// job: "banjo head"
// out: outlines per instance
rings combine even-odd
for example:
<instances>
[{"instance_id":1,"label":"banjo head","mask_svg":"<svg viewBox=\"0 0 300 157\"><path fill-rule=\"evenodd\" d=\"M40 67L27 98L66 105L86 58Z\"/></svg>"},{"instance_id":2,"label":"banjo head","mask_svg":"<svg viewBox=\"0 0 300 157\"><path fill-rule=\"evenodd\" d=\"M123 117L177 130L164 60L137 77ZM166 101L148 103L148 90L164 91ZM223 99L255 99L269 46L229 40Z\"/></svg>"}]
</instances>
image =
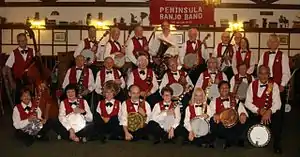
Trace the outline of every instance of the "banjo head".
<instances>
[{"instance_id":1,"label":"banjo head","mask_svg":"<svg viewBox=\"0 0 300 157\"><path fill-rule=\"evenodd\" d=\"M70 113L67 117L67 121L70 123L71 127L72 128L73 128L75 132L77 132L81 130L86 126L86 122L84 116L80 114L74 113Z\"/></svg>"},{"instance_id":2,"label":"banjo head","mask_svg":"<svg viewBox=\"0 0 300 157\"><path fill-rule=\"evenodd\" d=\"M89 63L94 61L95 59L95 53L92 51L88 49L84 49L81 53L81 55L85 57L86 61Z\"/></svg>"},{"instance_id":3,"label":"banjo head","mask_svg":"<svg viewBox=\"0 0 300 157\"><path fill-rule=\"evenodd\" d=\"M170 89L171 87L173 91L173 95L174 97L178 97L183 93L184 89L183 86L179 83L174 83L170 85Z\"/></svg>"},{"instance_id":4,"label":"banjo head","mask_svg":"<svg viewBox=\"0 0 300 157\"><path fill-rule=\"evenodd\" d=\"M246 83L242 81L239 86L237 90L237 94L240 100L245 100L246 99L247 91L249 85Z\"/></svg>"},{"instance_id":5,"label":"banjo head","mask_svg":"<svg viewBox=\"0 0 300 157\"><path fill-rule=\"evenodd\" d=\"M220 118L220 120L223 124L225 128L230 128L236 125L238 121L238 114L236 110L232 108L227 108L229 109L225 109L222 113L221 111Z\"/></svg>"},{"instance_id":6,"label":"banjo head","mask_svg":"<svg viewBox=\"0 0 300 157\"><path fill-rule=\"evenodd\" d=\"M199 64L198 63L198 55L195 53L190 53L186 55L185 56L183 61L185 66L185 67L190 69L191 68L195 65Z\"/></svg>"},{"instance_id":7,"label":"banjo head","mask_svg":"<svg viewBox=\"0 0 300 157\"><path fill-rule=\"evenodd\" d=\"M117 68L122 68L125 64L125 54L124 56L123 53L119 52L115 52L117 53L113 53L115 54L114 61L114 66ZM122 54L122 55L123 56L117 56L119 55Z\"/></svg>"},{"instance_id":8,"label":"banjo head","mask_svg":"<svg viewBox=\"0 0 300 157\"><path fill-rule=\"evenodd\" d=\"M195 135L197 138L200 137L204 136L208 134L210 129L209 124L207 121L201 118L195 118L191 120L191 125L192 129L195 134Z\"/></svg>"},{"instance_id":9,"label":"banjo head","mask_svg":"<svg viewBox=\"0 0 300 157\"><path fill-rule=\"evenodd\" d=\"M207 98L213 100L211 99L216 98L220 96L218 86L217 84L212 84L211 87L206 87L209 88L208 91L209 92L205 94L207 94Z\"/></svg>"},{"instance_id":10,"label":"banjo head","mask_svg":"<svg viewBox=\"0 0 300 157\"><path fill-rule=\"evenodd\" d=\"M269 129L269 128L264 125L260 124L256 124L249 128L247 136L249 141L254 147L264 147L268 145L270 141L271 137L271 133Z\"/></svg>"}]
</instances>

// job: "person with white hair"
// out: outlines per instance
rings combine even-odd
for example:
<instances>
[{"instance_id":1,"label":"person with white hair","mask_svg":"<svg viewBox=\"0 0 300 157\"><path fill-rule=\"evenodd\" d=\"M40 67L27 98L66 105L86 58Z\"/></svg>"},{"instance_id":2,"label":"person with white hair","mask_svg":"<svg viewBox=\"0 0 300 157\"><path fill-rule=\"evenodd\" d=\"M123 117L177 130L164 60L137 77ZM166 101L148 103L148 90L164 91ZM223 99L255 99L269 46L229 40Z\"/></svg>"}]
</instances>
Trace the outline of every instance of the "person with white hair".
<instances>
[{"instance_id":1,"label":"person with white hair","mask_svg":"<svg viewBox=\"0 0 300 157\"><path fill-rule=\"evenodd\" d=\"M120 34L120 29L116 27L115 27L111 29L110 38L107 43L105 47L105 50L103 58L112 57L114 60L114 58L116 55L119 56L124 56L125 54L125 48L120 44L118 40L119 40ZM116 53L119 52L121 53Z\"/></svg>"}]
</instances>

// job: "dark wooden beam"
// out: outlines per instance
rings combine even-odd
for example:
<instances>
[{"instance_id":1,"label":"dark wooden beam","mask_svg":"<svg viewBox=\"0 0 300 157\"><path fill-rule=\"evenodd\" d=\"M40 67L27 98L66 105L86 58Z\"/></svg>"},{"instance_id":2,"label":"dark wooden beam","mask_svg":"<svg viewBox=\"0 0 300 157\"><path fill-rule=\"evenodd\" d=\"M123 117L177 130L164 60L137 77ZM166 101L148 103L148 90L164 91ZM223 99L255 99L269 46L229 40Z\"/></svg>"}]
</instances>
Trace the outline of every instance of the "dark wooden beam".
<instances>
[{"instance_id":1,"label":"dark wooden beam","mask_svg":"<svg viewBox=\"0 0 300 157\"><path fill-rule=\"evenodd\" d=\"M40 2L42 3L36 2L9 2L5 3L3 2L1 5L1 1L5 0L0 0L0 5L2 7L55 7L59 6L68 7L75 7L73 6L80 7L149 7L149 3L147 2L105 2L105 0L96 0L96 2L52 2L54 1L46 2ZM287 9L296 10L300 9L300 5L280 4L255 4L235 3L223 3L219 5L215 8L242 8L240 9L246 8L267 9Z\"/></svg>"}]
</instances>

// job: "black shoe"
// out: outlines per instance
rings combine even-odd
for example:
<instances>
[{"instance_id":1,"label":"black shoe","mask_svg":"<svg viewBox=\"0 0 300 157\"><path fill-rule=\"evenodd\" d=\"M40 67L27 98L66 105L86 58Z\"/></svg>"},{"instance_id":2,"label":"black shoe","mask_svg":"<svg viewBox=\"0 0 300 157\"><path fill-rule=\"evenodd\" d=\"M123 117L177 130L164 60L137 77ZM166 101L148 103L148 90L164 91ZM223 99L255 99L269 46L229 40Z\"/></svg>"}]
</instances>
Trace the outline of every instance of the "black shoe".
<instances>
[{"instance_id":1,"label":"black shoe","mask_svg":"<svg viewBox=\"0 0 300 157\"><path fill-rule=\"evenodd\" d=\"M215 148L215 145L213 144L208 144L208 147L211 148Z\"/></svg>"},{"instance_id":2,"label":"black shoe","mask_svg":"<svg viewBox=\"0 0 300 157\"><path fill-rule=\"evenodd\" d=\"M155 145L160 143L162 141L159 139L156 140L152 143Z\"/></svg>"},{"instance_id":3,"label":"black shoe","mask_svg":"<svg viewBox=\"0 0 300 157\"><path fill-rule=\"evenodd\" d=\"M227 149L232 146L227 142L226 141L223 145L223 149Z\"/></svg>"},{"instance_id":4,"label":"black shoe","mask_svg":"<svg viewBox=\"0 0 300 157\"><path fill-rule=\"evenodd\" d=\"M239 140L237 145L240 147L244 147L245 145L244 144L244 140Z\"/></svg>"},{"instance_id":5,"label":"black shoe","mask_svg":"<svg viewBox=\"0 0 300 157\"><path fill-rule=\"evenodd\" d=\"M282 154L282 150L281 147L275 147L274 149L274 153L277 154Z\"/></svg>"}]
</instances>

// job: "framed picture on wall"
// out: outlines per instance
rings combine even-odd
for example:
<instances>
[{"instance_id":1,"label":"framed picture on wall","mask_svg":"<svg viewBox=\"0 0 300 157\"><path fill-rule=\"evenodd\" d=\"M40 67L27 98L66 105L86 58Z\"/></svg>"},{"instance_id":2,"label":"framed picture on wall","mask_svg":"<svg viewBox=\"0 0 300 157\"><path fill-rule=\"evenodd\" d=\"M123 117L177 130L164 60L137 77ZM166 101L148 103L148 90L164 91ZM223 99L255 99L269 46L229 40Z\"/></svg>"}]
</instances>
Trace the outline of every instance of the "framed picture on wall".
<instances>
[{"instance_id":1,"label":"framed picture on wall","mask_svg":"<svg viewBox=\"0 0 300 157\"><path fill-rule=\"evenodd\" d=\"M66 32L54 32L54 42L66 42Z\"/></svg>"},{"instance_id":2,"label":"framed picture on wall","mask_svg":"<svg viewBox=\"0 0 300 157\"><path fill-rule=\"evenodd\" d=\"M171 34L176 38L177 44L183 44L184 42L184 34L178 33L173 33L175 34Z\"/></svg>"},{"instance_id":3,"label":"framed picture on wall","mask_svg":"<svg viewBox=\"0 0 300 157\"><path fill-rule=\"evenodd\" d=\"M289 36L287 35L278 35L280 43L280 45L288 45L289 43Z\"/></svg>"}]
</instances>

